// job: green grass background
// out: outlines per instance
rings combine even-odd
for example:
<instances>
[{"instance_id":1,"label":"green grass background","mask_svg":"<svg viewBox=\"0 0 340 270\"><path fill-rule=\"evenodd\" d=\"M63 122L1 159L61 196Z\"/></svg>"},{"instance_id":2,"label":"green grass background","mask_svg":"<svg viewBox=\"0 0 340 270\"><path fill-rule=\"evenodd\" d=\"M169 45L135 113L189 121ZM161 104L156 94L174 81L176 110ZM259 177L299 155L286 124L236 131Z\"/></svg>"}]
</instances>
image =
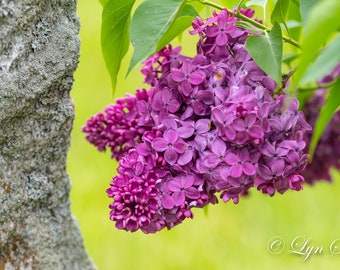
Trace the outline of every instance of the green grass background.
<instances>
[{"instance_id":1,"label":"green grass background","mask_svg":"<svg viewBox=\"0 0 340 270\"><path fill-rule=\"evenodd\" d=\"M78 12L81 22L81 56L78 69L75 74L75 83L72 92L76 111L71 148L68 157L68 170L72 183L71 198L73 215L77 218L83 235L86 248L99 270L109 270L113 269L124 270L199 270L203 269L216 270L239 269L291 269L338 269L340 262L340 255L331 256L329 249L330 243L340 237L340 225L339 204L340 184L338 180L332 184L319 183L311 187L306 185L302 192L290 192L270 198L254 190L248 198L242 198L238 206L231 203L209 206L207 215L200 209L194 209L194 219L189 220L169 231L165 230L155 234L146 235L140 232L132 233L117 230L109 219L108 199L105 192L115 171L116 165L110 158L110 153L100 153L91 145L85 141L81 128L90 116L99 112L117 97L122 96L127 92L134 93L135 89L143 87L143 78L136 69L126 80L125 73L128 61L124 62L123 71L119 76L117 92L112 98L110 80L101 53L100 42L101 6L97 0L79 0ZM310 246L323 247L322 254L315 255L303 262L301 257L289 252L292 240L299 236L310 238ZM274 236L281 236L286 245L282 253L275 255L267 251L267 243ZM184 40L184 51L189 54L194 43Z\"/></svg>"}]
</instances>

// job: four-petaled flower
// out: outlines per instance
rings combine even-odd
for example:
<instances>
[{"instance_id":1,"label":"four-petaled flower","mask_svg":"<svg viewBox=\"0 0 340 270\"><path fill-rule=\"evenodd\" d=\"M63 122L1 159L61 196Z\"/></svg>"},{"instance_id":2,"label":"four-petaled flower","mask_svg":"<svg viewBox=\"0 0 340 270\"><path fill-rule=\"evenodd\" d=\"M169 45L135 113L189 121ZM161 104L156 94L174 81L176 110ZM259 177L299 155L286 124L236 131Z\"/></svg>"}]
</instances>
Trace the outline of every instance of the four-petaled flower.
<instances>
[{"instance_id":1,"label":"four-petaled flower","mask_svg":"<svg viewBox=\"0 0 340 270\"><path fill-rule=\"evenodd\" d=\"M194 66L190 60L186 59L183 63L182 68L180 69L174 69L172 70L171 77L174 81L179 83L179 89L185 96L189 96L190 94L193 90L193 85L198 85L202 83L205 79L206 78L206 74L204 71L200 70L196 70L195 71Z\"/></svg>"},{"instance_id":2,"label":"four-petaled flower","mask_svg":"<svg viewBox=\"0 0 340 270\"><path fill-rule=\"evenodd\" d=\"M176 130L172 129L168 129L164 132L164 136L156 138L152 141L152 148L158 152L164 152L164 157L167 162L171 165L172 165L176 162L178 158L178 154L180 154L184 153L185 149L185 145L184 141L179 138L178 133Z\"/></svg>"},{"instance_id":3,"label":"four-petaled flower","mask_svg":"<svg viewBox=\"0 0 340 270\"><path fill-rule=\"evenodd\" d=\"M175 113L178 109L179 109L180 105L179 101L175 98L174 99L172 92L167 88L165 88L161 91L156 93L153 100L152 105L152 109L156 111L160 111L164 110L167 112Z\"/></svg>"},{"instance_id":4,"label":"four-petaled flower","mask_svg":"<svg viewBox=\"0 0 340 270\"><path fill-rule=\"evenodd\" d=\"M200 193L198 189L194 187L193 188L194 182L194 178L191 174L186 176L180 176L173 179L169 181L167 185L169 190L169 191L173 192L172 197L174 201L174 206L179 206L183 205L186 200L186 198L191 199L197 199L200 197Z\"/></svg>"},{"instance_id":5,"label":"four-petaled flower","mask_svg":"<svg viewBox=\"0 0 340 270\"><path fill-rule=\"evenodd\" d=\"M252 176L256 173L256 169L254 165L249 161L249 151L245 148L243 148L237 152L236 153L232 151L228 151L224 157L224 162L230 166L230 176L236 178L241 177L242 173L248 176Z\"/></svg>"}]
</instances>

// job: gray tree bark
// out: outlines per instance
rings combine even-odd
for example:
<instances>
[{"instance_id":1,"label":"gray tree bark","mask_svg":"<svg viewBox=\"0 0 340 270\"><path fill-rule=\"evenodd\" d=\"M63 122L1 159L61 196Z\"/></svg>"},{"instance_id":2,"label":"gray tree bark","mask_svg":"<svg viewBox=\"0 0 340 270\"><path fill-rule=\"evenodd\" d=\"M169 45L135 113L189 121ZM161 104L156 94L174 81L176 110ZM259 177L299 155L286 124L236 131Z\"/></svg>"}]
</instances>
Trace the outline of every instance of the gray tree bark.
<instances>
[{"instance_id":1,"label":"gray tree bark","mask_svg":"<svg viewBox=\"0 0 340 270\"><path fill-rule=\"evenodd\" d=\"M66 170L66 156L70 142L70 134L73 124L74 110L69 94L73 81L73 73L77 66L79 54L79 41L78 37L79 23L76 14L76 0L0 0L0 270L21 269L79 269L83 270L95 269L83 246L83 241L77 224L71 215L69 198L70 182Z\"/></svg>"}]
</instances>

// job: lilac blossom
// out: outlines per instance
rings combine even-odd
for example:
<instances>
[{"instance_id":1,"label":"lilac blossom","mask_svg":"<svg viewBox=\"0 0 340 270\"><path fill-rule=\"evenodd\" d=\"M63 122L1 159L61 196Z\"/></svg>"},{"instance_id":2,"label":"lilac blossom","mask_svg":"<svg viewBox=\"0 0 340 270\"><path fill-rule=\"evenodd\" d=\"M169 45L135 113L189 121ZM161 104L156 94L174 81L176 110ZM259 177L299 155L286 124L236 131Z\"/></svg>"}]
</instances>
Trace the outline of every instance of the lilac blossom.
<instances>
[{"instance_id":1,"label":"lilac blossom","mask_svg":"<svg viewBox=\"0 0 340 270\"><path fill-rule=\"evenodd\" d=\"M306 182L312 184L320 180L332 181L331 169L333 168L339 170L340 166L340 111L337 111L333 116L322 135L317 145L311 162L306 167L302 174ZM320 89L315 91L313 96L306 103L303 109L307 122L314 126L319 115L321 109L325 102L325 96L327 95L328 89ZM329 83L337 79L340 75L340 64L338 64L331 73L320 80L319 84ZM304 134L304 139L307 145L304 152L307 152L312 136L312 131L309 131Z\"/></svg>"},{"instance_id":2,"label":"lilac blossom","mask_svg":"<svg viewBox=\"0 0 340 270\"><path fill-rule=\"evenodd\" d=\"M171 165L172 165L176 162L178 158L178 154L184 153L185 149L185 143L179 138L178 133L176 130L172 129L167 129L164 133L164 137L159 137L154 139L152 143L152 147L158 152L164 152L164 157L167 162Z\"/></svg>"},{"instance_id":3,"label":"lilac blossom","mask_svg":"<svg viewBox=\"0 0 340 270\"><path fill-rule=\"evenodd\" d=\"M150 85L149 90L138 90L135 97L130 95L120 100L89 120L83 130L88 141L102 151L110 147L113 156L120 163L107 191L107 195L114 201L110 204L110 219L115 222L117 228L133 232L139 229L146 233L153 233L165 228L169 229L194 216L190 209L216 203L218 194L224 203L231 200L235 203L253 187L271 196L291 190L300 191L304 180L303 171L307 163L306 144L304 140L310 128L306 121L302 112L298 111L298 101L294 98L288 98L283 89L279 93L275 93L276 84L254 61L245 48L245 42L250 32L237 26L238 19L224 10L205 20L198 18L193 21L191 34L198 35L197 53L193 58L180 54L180 47L174 48L168 45L145 61L141 71L145 77L144 82ZM255 13L249 9L240 12L250 17ZM338 130L330 135L335 143ZM322 100L318 98L315 103L319 104ZM315 113L310 108L311 113L315 119Z\"/></svg>"},{"instance_id":4,"label":"lilac blossom","mask_svg":"<svg viewBox=\"0 0 340 270\"><path fill-rule=\"evenodd\" d=\"M194 187L193 188L194 183L194 179L193 175L189 175L185 176L182 176L176 177L172 179L167 183L168 189L172 192L172 196L174 201L174 205L176 206L180 206L184 204L187 198L188 199L197 199L200 197L200 193L198 189Z\"/></svg>"},{"instance_id":5,"label":"lilac blossom","mask_svg":"<svg viewBox=\"0 0 340 270\"><path fill-rule=\"evenodd\" d=\"M196 71L192 63L189 59L186 59L183 63L182 68L180 69L173 69L171 75L171 77L174 81L179 83L179 91L185 95L186 96L188 96L193 90L193 85L198 85L200 84L205 80L206 76L205 72L204 72L200 70Z\"/></svg>"},{"instance_id":6,"label":"lilac blossom","mask_svg":"<svg viewBox=\"0 0 340 270\"><path fill-rule=\"evenodd\" d=\"M256 171L255 165L248 161L250 160L249 159L250 155L247 149L246 148L242 148L242 149L236 152L230 151L227 152L224 158L225 163L229 165L230 166L229 171L230 169L230 176L236 178L241 177L243 174L249 176L255 175Z\"/></svg>"}]
</instances>

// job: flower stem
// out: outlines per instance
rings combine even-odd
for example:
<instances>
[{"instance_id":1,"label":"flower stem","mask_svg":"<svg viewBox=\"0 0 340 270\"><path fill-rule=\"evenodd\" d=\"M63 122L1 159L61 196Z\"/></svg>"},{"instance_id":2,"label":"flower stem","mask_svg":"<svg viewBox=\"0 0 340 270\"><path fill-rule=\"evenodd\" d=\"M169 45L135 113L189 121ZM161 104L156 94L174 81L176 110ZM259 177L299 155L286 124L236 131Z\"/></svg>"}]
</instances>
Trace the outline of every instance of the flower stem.
<instances>
[{"instance_id":1,"label":"flower stem","mask_svg":"<svg viewBox=\"0 0 340 270\"><path fill-rule=\"evenodd\" d=\"M335 84L335 81L331 81L331 82L323 84L317 84L313 86L307 87L301 87L298 89L300 93L301 92L314 91L320 89L327 89L331 87Z\"/></svg>"},{"instance_id":2,"label":"flower stem","mask_svg":"<svg viewBox=\"0 0 340 270\"><path fill-rule=\"evenodd\" d=\"M202 4L210 6L219 10L221 10L226 9L230 15L231 15L235 14L236 17L255 26L263 31L263 32L266 31L270 32L271 30L270 28L246 16L242 14L237 10L237 12L235 13L232 11L220 5L209 0L187 0L187 2L191 2L196 1L201 3ZM289 43L294 46L300 49L301 49L301 45L296 41L288 37L283 35L283 37L282 37L285 42Z\"/></svg>"}]
</instances>

